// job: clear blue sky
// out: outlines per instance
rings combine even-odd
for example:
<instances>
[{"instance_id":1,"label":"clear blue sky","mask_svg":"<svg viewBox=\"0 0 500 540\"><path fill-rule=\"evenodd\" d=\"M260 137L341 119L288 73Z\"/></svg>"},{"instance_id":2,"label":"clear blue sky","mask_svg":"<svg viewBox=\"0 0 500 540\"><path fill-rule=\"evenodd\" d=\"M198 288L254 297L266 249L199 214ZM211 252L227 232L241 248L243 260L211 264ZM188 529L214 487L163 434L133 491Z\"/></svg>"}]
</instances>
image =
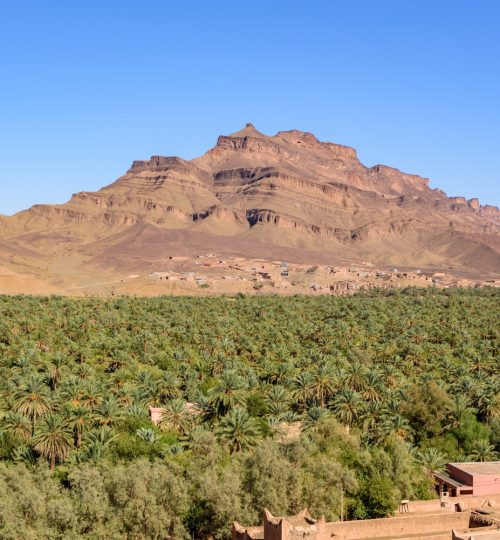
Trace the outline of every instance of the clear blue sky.
<instances>
[{"instance_id":1,"label":"clear blue sky","mask_svg":"<svg viewBox=\"0 0 500 540\"><path fill-rule=\"evenodd\" d=\"M266 134L293 128L314 132L320 139L355 146L362 161L369 166L380 162L431 178L431 186L443 188L449 195L478 196L482 203L500 204L500 2L496 0L467 1L309 0L194 1L104 0L0 1L0 213L9 214L39 202L65 202L74 192L99 189L123 173L134 159L143 159L155 154L194 157L214 144L218 135L233 132L249 121Z\"/></svg>"}]
</instances>

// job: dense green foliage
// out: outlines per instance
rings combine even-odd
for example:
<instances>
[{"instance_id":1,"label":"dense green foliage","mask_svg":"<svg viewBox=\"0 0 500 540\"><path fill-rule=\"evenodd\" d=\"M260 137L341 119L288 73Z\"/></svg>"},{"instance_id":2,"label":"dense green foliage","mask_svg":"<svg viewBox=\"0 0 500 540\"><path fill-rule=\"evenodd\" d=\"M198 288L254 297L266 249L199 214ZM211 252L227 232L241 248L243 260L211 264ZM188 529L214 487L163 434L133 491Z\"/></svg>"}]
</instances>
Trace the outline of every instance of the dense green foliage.
<instances>
[{"instance_id":1,"label":"dense green foliage","mask_svg":"<svg viewBox=\"0 0 500 540\"><path fill-rule=\"evenodd\" d=\"M248 297L75 300L63 298L0 297L0 499L0 538L96 538L137 539L228 538L232 519L248 524L260 523L262 506L277 514L289 514L308 506L312 514L338 520L342 505L347 518L387 516L402 498L426 498L433 493L428 471L441 468L448 460L494 460L500 449L499 290L440 290L411 289L399 292L371 292L349 297ZM163 407L163 420L158 428L150 423L149 406Z\"/></svg>"}]
</instances>

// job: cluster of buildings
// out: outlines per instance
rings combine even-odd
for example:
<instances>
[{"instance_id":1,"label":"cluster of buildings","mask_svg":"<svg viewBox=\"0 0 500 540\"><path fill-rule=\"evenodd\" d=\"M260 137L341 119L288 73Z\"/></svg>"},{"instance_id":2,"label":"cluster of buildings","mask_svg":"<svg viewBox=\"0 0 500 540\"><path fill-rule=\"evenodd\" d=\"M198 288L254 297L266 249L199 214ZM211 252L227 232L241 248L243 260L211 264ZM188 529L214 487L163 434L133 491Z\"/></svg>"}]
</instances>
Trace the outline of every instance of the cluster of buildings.
<instances>
[{"instance_id":1,"label":"cluster of buildings","mask_svg":"<svg viewBox=\"0 0 500 540\"><path fill-rule=\"evenodd\" d=\"M236 257L221 258L213 254L192 256L170 256L165 262L165 270L153 272L148 276L149 281L160 282L185 282L187 289L195 285L213 287L214 292L251 292L256 289L262 292L286 294L317 294L350 295L361 289L381 288L386 289L395 289L409 286L434 287L444 288L453 287L478 287L484 284L464 279L456 279L441 272L427 272L417 269L409 271L392 268L385 270L375 269L367 263L362 267L335 267L328 265L312 265ZM500 285L492 280L486 284Z\"/></svg>"},{"instance_id":2,"label":"cluster of buildings","mask_svg":"<svg viewBox=\"0 0 500 540\"><path fill-rule=\"evenodd\" d=\"M446 473L434 473L439 498L428 501L402 501L399 515L379 519L327 522L324 517L315 520L306 509L293 516L276 517L265 508L262 525L247 527L235 522L232 527L232 540L417 540L500 540L500 462L476 463L448 463Z\"/></svg>"}]
</instances>

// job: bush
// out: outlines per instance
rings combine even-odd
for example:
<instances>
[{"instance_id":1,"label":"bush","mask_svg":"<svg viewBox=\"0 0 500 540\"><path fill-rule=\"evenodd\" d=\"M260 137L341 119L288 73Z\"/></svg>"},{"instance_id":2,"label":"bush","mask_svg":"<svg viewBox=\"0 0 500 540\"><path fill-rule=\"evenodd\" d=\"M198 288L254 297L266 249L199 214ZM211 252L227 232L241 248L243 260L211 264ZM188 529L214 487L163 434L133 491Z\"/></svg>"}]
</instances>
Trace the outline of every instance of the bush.
<instances>
[{"instance_id":1,"label":"bush","mask_svg":"<svg viewBox=\"0 0 500 540\"><path fill-rule=\"evenodd\" d=\"M368 518L379 518L388 516L397 509L399 502L396 490L389 479L379 474L375 474L363 487L360 492L360 499L363 504L364 516Z\"/></svg>"}]
</instances>

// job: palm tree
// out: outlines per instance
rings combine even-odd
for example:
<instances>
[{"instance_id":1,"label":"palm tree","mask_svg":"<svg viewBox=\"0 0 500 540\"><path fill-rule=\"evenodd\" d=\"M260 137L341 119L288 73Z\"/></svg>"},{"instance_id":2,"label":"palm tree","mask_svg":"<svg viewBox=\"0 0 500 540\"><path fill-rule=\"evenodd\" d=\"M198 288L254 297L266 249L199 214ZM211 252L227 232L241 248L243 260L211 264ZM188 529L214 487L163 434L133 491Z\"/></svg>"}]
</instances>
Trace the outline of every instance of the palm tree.
<instances>
[{"instance_id":1,"label":"palm tree","mask_svg":"<svg viewBox=\"0 0 500 540\"><path fill-rule=\"evenodd\" d=\"M288 390L283 386L279 384L276 384L271 386L265 398L268 404L282 404L285 406L290 402L290 396Z\"/></svg>"},{"instance_id":2,"label":"palm tree","mask_svg":"<svg viewBox=\"0 0 500 540\"><path fill-rule=\"evenodd\" d=\"M12 460L15 462L20 462L27 463L31 465L35 465L38 457L36 453L31 446L22 444L15 447L12 453Z\"/></svg>"},{"instance_id":3,"label":"palm tree","mask_svg":"<svg viewBox=\"0 0 500 540\"><path fill-rule=\"evenodd\" d=\"M242 405L245 401L247 394L245 383L237 373L233 371L225 371L222 374L217 385L209 391L209 397L211 405L213 406L218 416L225 415L237 405Z\"/></svg>"},{"instance_id":4,"label":"palm tree","mask_svg":"<svg viewBox=\"0 0 500 540\"><path fill-rule=\"evenodd\" d=\"M356 420L360 417L363 406L363 401L359 393L347 388L340 391L333 399L331 403L335 414L339 421L348 426L351 427Z\"/></svg>"},{"instance_id":5,"label":"palm tree","mask_svg":"<svg viewBox=\"0 0 500 540\"><path fill-rule=\"evenodd\" d=\"M120 406L118 402L114 396L108 396L99 406L95 411L96 418L100 425L107 426L113 425L123 415L123 411Z\"/></svg>"},{"instance_id":6,"label":"palm tree","mask_svg":"<svg viewBox=\"0 0 500 540\"><path fill-rule=\"evenodd\" d=\"M57 386L61 380L64 365L67 364L67 359L63 353L57 352L54 356L49 372L49 377L50 383L52 390L55 390Z\"/></svg>"},{"instance_id":7,"label":"palm tree","mask_svg":"<svg viewBox=\"0 0 500 540\"><path fill-rule=\"evenodd\" d=\"M254 419L249 415L245 409L238 407L231 410L227 415L222 418L218 427L216 433L220 440L228 444L231 452L237 452L248 449L256 444L259 433L259 429Z\"/></svg>"},{"instance_id":8,"label":"palm tree","mask_svg":"<svg viewBox=\"0 0 500 540\"><path fill-rule=\"evenodd\" d=\"M429 476L432 476L433 471L443 471L447 462L446 455L436 448L430 447L417 453L417 458L419 462L424 468Z\"/></svg>"},{"instance_id":9,"label":"palm tree","mask_svg":"<svg viewBox=\"0 0 500 540\"><path fill-rule=\"evenodd\" d=\"M312 394L319 402L321 408L323 408L327 399L332 395L335 389L336 381L331 369L324 363L320 363L313 373L310 388Z\"/></svg>"},{"instance_id":10,"label":"palm tree","mask_svg":"<svg viewBox=\"0 0 500 540\"><path fill-rule=\"evenodd\" d=\"M362 416L363 425L363 429L369 432L375 432L379 425L383 412L382 404L378 401L369 401L366 406L366 408Z\"/></svg>"},{"instance_id":11,"label":"palm tree","mask_svg":"<svg viewBox=\"0 0 500 540\"><path fill-rule=\"evenodd\" d=\"M293 371L293 365L285 359L276 366L272 364L267 367L266 372L266 377L269 382L278 385L290 379Z\"/></svg>"},{"instance_id":12,"label":"palm tree","mask_svg":"<svg viewBox=\"0 0 500 540\"><path fill-rule=\"evenodd\" d=\"M479 411L483 417L489 422L495 418L500 417L500 392L494 393L491 391L485 391L480 394L479 399Z\"/></svg>"},{"instance_id":13,"label":"palm tree","mask_svg":"<svg viewBox=\"0 0 500 540\"><path fill-rule=\"evenodd\" d=\"M33 446L35 450L49 461L52 472L57 461L64 461L68 456L72 447L72 432L67 422L62 418L53 414L49 414L43 419L42 423L38 426L33 438Z\"/></svg>"},{"instance_id":14,"label":"palm tree","mask_svg":"<svg viewBox=\"0 0 500 540\"><path fill-rule=\"evenodd\" d=\"M397 386L398 380L398 373L393 364L383 364L382 371L382 378L385 383L386 387L393 388Z\"/></svg>"},{"instance_id":15,"label":"palm tree","mask_svg":"<svg viewBox=\"0 0 500 540\"><path fill-rule=\"evenodd\" d=\"M86 451L85 453L87 458L96 460L102 458L105 453L113 441L118 437L112 428L108 426L102 426L97 429L90 432L86 438L85 443Z\"/></svg>"},{"instance_id":16,"label":"palm tree","mask_svg":"<svg viewBox=\"0 0 500 540\"><path fill-rule=\"evenodd\" d=\"M283 421L287 423L294 423L299 421L300 419L300 415L291 409L288 409L282 416L282 421Z\"/></svg>"},{"instance_id":17,"label":"palm tree","mask_svg":"<svg viewBox=\"0 0 500 540\"><path fill-rule=\"evenodd\" d=\"M278 417L272 416L268 416L266 419L267 429L268 427L269 431L273 437L282 434L283 428L284 425L282 420Z\"/></svg>"},{"instance_id":18,"label":"palm tree","mask_svg":"<svg viewBox=\"0 0 500 540\"><path fill-rule=\"evenodd\" d=\"M344 381L348 389L355 391L359 391L363 389L366 383L366 371L364 366L359 360L354 360L347 369L345 381Z\"/></svg>"},{"instance_id":19,"label":"palm tree","mask_svg":"<svg viewBox=\"0 0 500 540\"><path fill-rule=\"evenodd\" d=\"M457 382L453 385L455 391L463 394L470 398L475 395L478 389L478 383L468 375L464 375L464 376L457 380Z\"/></svg>"},{"instance_id":20,"label":"palm tree","mask_svg":"<svg viewBox=\"0 0 500 540\"><path fill-rule=\"evenodd\" d=\"M14 412L9 412L3 420L3 427L6 433L10 434L15 438L21 440L28 440L32 433L32 427L28 419L24 416L18 413Z\"/></svg>"},{"instance_id":21,"label":"palm tree","mask_svg":"<svg viewBox=\"0 0 500 540\"><path fill-rule=\"evenodd\" d=\"M187 409L185 400L180 399L173 399L162 408L160 425L163 429L167 429L175 431L183 435L187 433L191 424L191 414Z\"/></svg>"},{"instance_id":22,"label":"palm tree","mask_svg":"<svg viewBox=\"0 0 500 540\"><path fill-rule=\"evenodd\" d=\"M266 409L266 416L273 417L278 419L283 418L284 414L289 410L287 405L283 403L279 402L272 402L267 404Z\"/></svg>"},{"instance_id":23,"label":"palm tree","mask_svg":"<svg viewBox=\"0 0 500 540\"><path fill-rule=\"evenodd\" d=\"M70 380L65 380L62 385L60 391L62 397L67 401L76 406L80 404L83 400L85 395L85 389L83 380L74 376L68 379Z\"/></svg>"},{"instance_id":24,"label":"palm tree","mask_svg":"<svg viewBox=\"0 0 500 540\"><path fill-rule=\"evenodd\" d=\"M90 365L86 364L80 364L75 370L75 372L79 380L88 380L92 378L95 374L94 370Z\"/></svg>"},{"instance_id":25,"label":"palm tree","mask_svg":"<svg viewBox=\"0 0 500 540\"><path fill-rule=\"evenodd\" d=\"M483 462L492 461L498 459L499 455L495 450L495 446L489 443L488 439L480 439L475 442L470 457L471 460Z\"/></svg>"},{"instance_id":26,"label":"palm tree","mask_svg":"<svg viewBox=\"0 0 500 540\"><path fill-rule=\"evenodd\" d=\"M82 399L82 403L90 409L97 407L102 401L103 390L102 385L92 380L85 384L85 390L84 395Z\"/></svg>"},{"instance_id":27,"label":"palm tree","mask_svg":"<svg viewBox=\"0 0 500 540\"><path fill-rule=\"evenodd\" d=\"M364 387L361 393L363 398L369 402L372 401L380 402L383 399L381 391L381 380L379 375L375 370L371 370L367 372L366 381Z\"/></svg>"},{"instance_id":28,"label":"palm tree","mask_svg":"<svg viewBox=\"0 0 500 540\"><path fill-rule=\"evenodd\" d=\"M179 385L179 381L175 375L170 372L164 372L161 378L156 381L157 385L158 392L160 400L163 402L179 397L180 393Z\"/></svg>"},{"instance_id":29,"label":"palm tree","mask_svg":"<svg viewBox=\"0 0 500 540\"><path fill-rule=\"evenodd\" d=\"M302 410L304 410L308 401L313 397L312 384L312 377L310 373L306 371L300 373L291 381L292 395L295 401L298 402Z\"/></svg>"},{"instance_id":30,"label":"palm tree","mask_svg":"<svg viewBox=\"0 0 500 540\"><path fill-rule=\"evenodd\" d=\"M470 400L468 397L462 394L457 394L452 396L452 409L451 413L453 426L455 427L459 426L463 419L466 414L473 411Z\"/></svg>"},{"instance_id":31,"label":"palm tree","mask_svg":"<svg viewBox=\"0 0 500 540\"><path fill-rule=\"evenodd\" d=\"M384 412L388 415L393 415L400 414L401 408L401 396L399 392L395 393L391 393L386 399L384 405Z\"/></svg>"},{"instance_id":32,"label":"palm tree","mask_svg":"<svg viewBox=\"0 0 500 540\"><path fill-rule=\"evenodd\" d=\"M34 433L37 419L49 412L51 408L49 398L48 391L42 379L37 375L32 375L21 387L15 394L14 399L15 399L13 409L17 412L29 418L32 425L32 433Z\"/></svg>"},{"instance_id":33,"label":"palm tree","mask_svg":"<svg viewBox=\"0 0 500 540\"><path fill-rule=\"evenodd\" d=\"M82 437L92 424L93 420L93 415L89 409L81 405L77 405L69 410L69 423L73 430L75 435L76 441L76 448L80 450L82 442Z\"/></svg>"},{"instance_id":34,"label":"palm tree","mask_svg":"<svg viewBox=\"0 0 500 540\"><path fill-rule=\"evenodd\" d=\"M160 437L152 428L144 428L144 427L137 430L136 431L136 436L143 440L150 445L154 444Z\"/></svg>"},{"instance_id":35,"label":"palm tree","mask_svg":"<svg viewBox=\"0 0 500 540\"><path fill-rule=\"evenodd\" d=\"M408 438L411 431L410 423L401 415L397 414L388 416L384 420L382 427L384 433L389 434L394 434L403 439Z\"/></svg>"},{"instance_id":36,"label":"palm tree","mask_svg":"<svg viewBox=\"0 0 500 540\"><path fill-rule=\"evenodd\" d=\"M303 430L306 432L312 432L312 433L317 431L330 420L331 414L329 410L325 408L321 407L313 406L307 412L302 424Z\"/></svg>"},{"instance_id":37,"label":"palm tree","mask_svg":"<svg viewBox=\"0 0 500 540\"><path fill-rule=\"evenodd\" d=\"M157 381L152 379L146 379L139 387L142 398L142 404L147 407L150 406L159 406L162 401L162 394L161 389Z\"/></svg>"},{"instance_id":38,"label":"palm tree","mask_svg":"<svg viewBox=\"0 0 500 540\"><path fill-rule=\"evenodd\" d=\"M126 415L140 419L144 419L148 418L149 415L148 410L139 403L132 403L132 404L128 406L125 412Z\"/></svg>"}]
</instances>

